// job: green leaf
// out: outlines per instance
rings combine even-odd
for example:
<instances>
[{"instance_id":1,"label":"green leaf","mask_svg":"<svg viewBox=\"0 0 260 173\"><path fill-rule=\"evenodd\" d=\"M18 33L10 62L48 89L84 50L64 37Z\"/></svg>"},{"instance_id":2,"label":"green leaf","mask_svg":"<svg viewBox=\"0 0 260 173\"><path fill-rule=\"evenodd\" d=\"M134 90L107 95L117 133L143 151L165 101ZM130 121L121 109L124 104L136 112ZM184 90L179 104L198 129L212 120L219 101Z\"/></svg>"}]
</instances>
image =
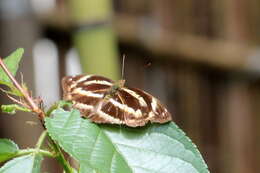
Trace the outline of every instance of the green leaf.
<instances>
[{"instance_id":1,"label":"green leaf","mask_svg":"<svg viewBox=\"0 0 260 173\"><path fill-rule=\"evenodd\" d=\"M46 114L47 114L48 117L52 112L53 111L59 108L63 108L66 107L70 108L72 106L72 102L70 101L61 100L57 102L49 108Z\"/></svg>"},{"instance_id":2,"label":"green leaf","mask_svg":"<svg viewBox=\"0 0 260 173\"><path fill-rule=\"evenodd\" d=\"M80 167L79 173L97 173L97 172L94 168L90 168L92 167L84 163L82 163Z\"/></svg>"},{"instance_id":3,"label":"green leaf","mask_svg":"<svg viewBox=\"0 0 260 173\"><path fill-rule=\"evenodd\" d=\"M1 105L1 108L2 112L3 112L11 114L15 114L17 110L18 110L26 112L31 112L31 110L29 109L16 104L12 104L8 105Z\"/></svg>"},{"instance_id":4,"label":"green leaf","mask_svg":"<svg viewBox=\"0 0 260 173\"><path fill-rule=\"evenodd\" d=\"M10 72L15 76L16 72L17 72L18 66L24 52L24 50L25 49L19 48L10 55L3 60L4 62L4 63ZM3 84L7 85L9 86L11 82L9 78L5 73L1 67L0 70L0 83Z\"/></svg>"},{"instance_id":5,"label":"green leaf","mask_svg":"<svg viewBox=\"0 0 260 173\"><path fill-rule=\"evenodd\" d=\"M205 163L201 155L195 146L188 137L185 136L184 132L177 127L174 123L160 124L151 124L144 127L135 128L113 125L97 125L88 121L88 120L81 118L79 111L73 110L70 112L58 109L53 112L54 118L45 118L45 123L48 131L51 137L58 142L61 147L78 161L81 167L80 170L81 173L163 173L207 173L209 172Z\"/></svg>"},{"instance_id":6,"label":"green leaf","mask_svg":"<svg viewBox=\"0 0 260 173\"><path fill-rule=\"evenodd\" d=\"M17 145L12 141L8 139L0 139L0 162L6 161L7 160L11 158L17 153L19 149Z\"/></svg>"},{"instance_id":7,"label":"green leaf","mask_svg":"<svg viewBox=\"0 0 260 173\"><path fill-rule=\"evenodd\" d=\"M8 162L2 167L0 169L0 173L18 173L16 172L23 173L40 173L40 169L42 158L42 156L38 154L31 154L29 155L28 155L16 158Z\"/></svg>"}]
</instances>

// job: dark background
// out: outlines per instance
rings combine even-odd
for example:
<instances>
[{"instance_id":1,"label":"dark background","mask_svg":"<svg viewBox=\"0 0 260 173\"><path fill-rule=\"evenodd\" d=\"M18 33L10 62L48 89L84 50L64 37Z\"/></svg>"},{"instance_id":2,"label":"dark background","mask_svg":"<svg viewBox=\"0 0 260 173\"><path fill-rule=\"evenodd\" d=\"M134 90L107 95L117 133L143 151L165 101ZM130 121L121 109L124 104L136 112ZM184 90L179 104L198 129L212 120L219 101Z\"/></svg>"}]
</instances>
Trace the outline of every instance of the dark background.
<instances>
[{"instance_id":1,"label":"dark background","mask_svg":"<svg viewBox=\"0 0 260 173\"><path fill-rule=\"evenodd\" d=\"M84 72L105 75L116 80L120 78L122 55L126 55L124 78L129 86L141 88L151 93L160 99L172 112L174 121L182 128L198 147L207 163L211 172L222 173L257 173L260 168L260 135L259 131L260 117L260 51L259 47L260 39L260 1L256 0L151 0L116 0L112 1L104 0L97 1L93 0L0 0L0 56L5 57L18 47L25 47L25 53L20 70L23 74L24 80L32 90L34 95L43 97L47 106L61 98L60 81L62 76ZM42 129L40 124L32 125L31 121L38 122L33 115L20 113L14 116L0 115L0 137L10 138L17 142L21 148L32 146L36 143L38 136ZM54 160L48 160L45 165L44 169L56 173L59 168ZM0 104L9 102L5 95L1 93ZM18 73L18 79L22 76Z\"/></svg>"}]
</instances>

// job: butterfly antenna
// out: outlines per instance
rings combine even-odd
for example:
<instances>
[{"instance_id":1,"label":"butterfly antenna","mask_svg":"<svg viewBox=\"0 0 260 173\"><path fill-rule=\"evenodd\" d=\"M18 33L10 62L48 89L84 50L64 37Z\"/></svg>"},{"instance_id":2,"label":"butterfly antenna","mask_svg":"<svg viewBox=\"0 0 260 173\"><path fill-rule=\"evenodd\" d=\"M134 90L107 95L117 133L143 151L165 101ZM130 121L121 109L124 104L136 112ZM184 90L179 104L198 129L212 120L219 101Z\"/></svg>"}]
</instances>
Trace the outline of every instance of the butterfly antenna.
<instances>
[{"instance_id":1,"label":"butterfly antenna","mask_svg":"<svg viewBox=\"0 0 260 173\"><path fill-rule=\"evenodd\" d=\"M124 72L125 66L124 68L125 64L125 60L126 56L124 53L123 55L122 68L121 74L121 78L124 79Z\"/></svg>"}]
</instances>

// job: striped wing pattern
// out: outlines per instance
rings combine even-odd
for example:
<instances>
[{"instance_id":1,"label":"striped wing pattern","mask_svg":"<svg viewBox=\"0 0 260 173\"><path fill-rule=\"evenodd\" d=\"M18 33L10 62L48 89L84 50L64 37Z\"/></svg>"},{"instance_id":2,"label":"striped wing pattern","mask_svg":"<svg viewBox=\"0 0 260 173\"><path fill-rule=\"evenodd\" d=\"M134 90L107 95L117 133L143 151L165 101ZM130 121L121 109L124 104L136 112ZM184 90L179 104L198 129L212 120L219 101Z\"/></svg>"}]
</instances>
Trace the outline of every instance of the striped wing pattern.
<instances>
[{"instance_id":1,"label":"striped wing pattern","mask_svg":"<svg viewBox=\"0 0 260 173\"><path fill-rule=\"evenodd\" d=\"M171 115L163 105L159 101L159 100L147 93L141 90L136 88L120 87L115 87L117 84L113 81L107 78L101 76L93 75L79 75L75 76L68 76L63 78L62 84L64 95L63 94L64 99L73 102L73 107L80 110L81 114L85 117L96 123L122 124L133 127L144 126L147 122L151 122L164 123L171 120ZM112 88L116 88L115 92Z\"/></svg>"}]
</instances>

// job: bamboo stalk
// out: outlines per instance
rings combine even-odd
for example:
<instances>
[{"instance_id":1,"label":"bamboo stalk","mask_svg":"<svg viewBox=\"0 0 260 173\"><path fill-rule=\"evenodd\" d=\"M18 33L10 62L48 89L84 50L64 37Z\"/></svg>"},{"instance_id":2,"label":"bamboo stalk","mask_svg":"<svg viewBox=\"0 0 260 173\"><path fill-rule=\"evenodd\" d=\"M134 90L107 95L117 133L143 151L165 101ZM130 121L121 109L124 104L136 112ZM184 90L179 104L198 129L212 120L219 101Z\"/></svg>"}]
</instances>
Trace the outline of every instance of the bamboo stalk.
<instances>
[{"instance_id":1,"label":"bamboo stalk","mask_svg":"<svg viewBox=\"0 0 260 173\"><path fill-rule=\"evenodd\" d=\"M115 79L119 79L119 68L117 48L115 35L111 24L110 24L112 16L112 5L111 1L107 0L101 0L97 1L89 0L70 0L68 4L70 9L72 22L76 29L73 35L75 46L78 51L80 58L81 64L84 72L89 73L103 75Z\"/></svg>"}]
</instances>

